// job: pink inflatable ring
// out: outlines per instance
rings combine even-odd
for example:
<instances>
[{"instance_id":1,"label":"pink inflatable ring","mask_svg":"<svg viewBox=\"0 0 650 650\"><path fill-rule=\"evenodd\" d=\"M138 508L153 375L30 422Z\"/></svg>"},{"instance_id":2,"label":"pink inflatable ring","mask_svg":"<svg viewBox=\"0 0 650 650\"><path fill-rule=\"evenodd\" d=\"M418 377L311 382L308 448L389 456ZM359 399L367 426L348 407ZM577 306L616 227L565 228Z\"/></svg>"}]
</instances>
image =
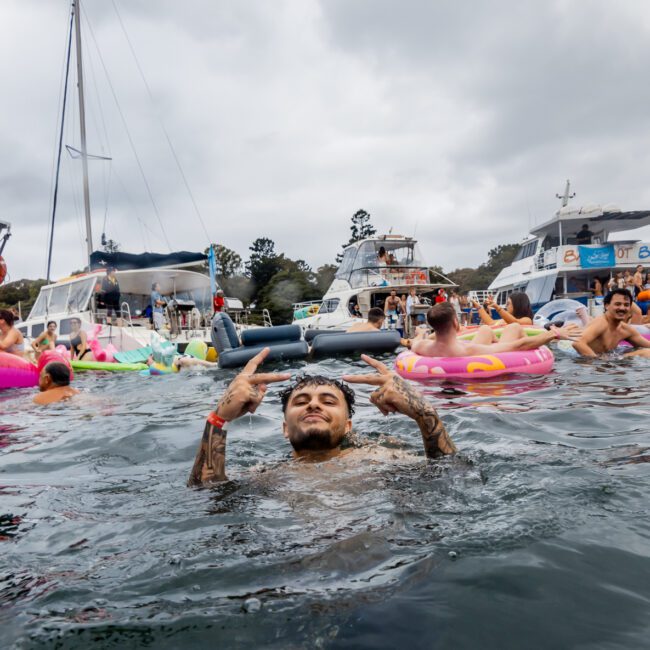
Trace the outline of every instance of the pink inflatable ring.
<instances>
[{"instance_id":1,"label":"pink inflatable ring","mask_svg":"<svg viewBox=\"0 0 650 650\"><path fill-rule=\"evenodd\" d=\"M548 347L544 346L534 350L506 352L462 357L426 357L418 355L408 350L403 352L396 358L395 367L397 374L406 379L421 380L455 378L466 379L489 378L512 373L539 374L546 374L551 371L554 361L554 355Z\"/></svg>"}]
</instances>

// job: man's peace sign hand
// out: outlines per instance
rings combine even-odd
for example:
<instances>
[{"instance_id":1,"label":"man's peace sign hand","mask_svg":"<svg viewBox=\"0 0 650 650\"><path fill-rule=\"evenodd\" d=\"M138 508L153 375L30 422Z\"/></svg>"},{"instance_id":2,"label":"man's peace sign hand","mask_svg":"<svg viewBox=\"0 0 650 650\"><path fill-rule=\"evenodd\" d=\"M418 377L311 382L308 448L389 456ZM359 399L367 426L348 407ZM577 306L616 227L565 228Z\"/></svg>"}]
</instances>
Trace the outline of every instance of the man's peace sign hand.
<instances>
[{"instance_id":1,"label":"man's peace sign hand","mask_svg":"<svg viewBox=\"0 0 650 650\"><path fill-rule=\"evenodd\" d=\"M231 383L218 403L216 414L226 421L231 421L247 413L254 413L264 398L269 383L285 381L291 378L290 373L266 373L254 374L258 368L269 354L270 348L266 347L256 355L250 359L241 372Z\"/></svg>"}]
</instances>

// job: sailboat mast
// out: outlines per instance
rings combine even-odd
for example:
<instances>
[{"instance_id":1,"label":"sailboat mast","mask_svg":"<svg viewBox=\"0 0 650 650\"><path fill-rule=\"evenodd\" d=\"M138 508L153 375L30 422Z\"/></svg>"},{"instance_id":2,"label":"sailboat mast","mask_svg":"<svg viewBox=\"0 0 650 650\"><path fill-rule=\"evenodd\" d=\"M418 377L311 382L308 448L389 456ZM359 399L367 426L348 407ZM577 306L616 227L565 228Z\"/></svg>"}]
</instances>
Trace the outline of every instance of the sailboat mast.
<instances>
[{"instance_id":1,"label":"sailboat mast","mask_svg":"<svg viewBox=\"0 0 650 650\"><path fill-rule=\"evenodd\" d=\"M80 0L74 0L76 47L79 106L80 129L81 145L81 155L83 171L83 186L86 232L86 236L88 259L88 267L90 271L90 258L93 251L91 219L90 208L87 154L85 112L81 39L80 22Z\"/></svg>"}]
</instances>

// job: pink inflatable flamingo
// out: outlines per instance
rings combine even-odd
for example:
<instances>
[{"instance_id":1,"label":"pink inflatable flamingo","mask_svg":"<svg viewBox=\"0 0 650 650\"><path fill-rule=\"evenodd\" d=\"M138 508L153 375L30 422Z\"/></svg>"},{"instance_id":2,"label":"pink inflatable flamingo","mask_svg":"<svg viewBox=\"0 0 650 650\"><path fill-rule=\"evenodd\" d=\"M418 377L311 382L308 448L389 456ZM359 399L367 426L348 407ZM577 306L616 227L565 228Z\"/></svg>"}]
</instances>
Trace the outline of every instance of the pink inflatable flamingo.
<instances>
[{"instance_id":1,"label":"pink inflatable flamingo","mask_svg":"<svg viewBox=\"0 0 650 650\"><path fill-rule=\"evenodd\" d=\"M92 335L88 337L88 345L96 361L101 362L114 362L114 353L118 350L110 343L104 348L102 348L97 337L103 326L97 324L94 329Z\"/></svg>"}]
</instances>

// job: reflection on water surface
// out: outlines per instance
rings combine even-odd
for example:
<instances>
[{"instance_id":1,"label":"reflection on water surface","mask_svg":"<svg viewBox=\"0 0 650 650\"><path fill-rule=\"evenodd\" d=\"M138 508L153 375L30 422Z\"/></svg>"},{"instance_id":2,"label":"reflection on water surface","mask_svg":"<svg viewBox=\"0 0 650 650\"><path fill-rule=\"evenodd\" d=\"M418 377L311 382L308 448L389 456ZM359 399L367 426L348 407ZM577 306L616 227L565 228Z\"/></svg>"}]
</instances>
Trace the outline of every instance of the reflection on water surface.
<instances>
[{"instance_id":1,"label":"reflection on water surface","mask_svg":"<svg viewBox=\"0 0 650 650\"><path fill-rule=\"evenodd\" d=\"M438 407L461 452L457 457L426 463L417 426L399 415L385 418L366 400L371 389L357 388L360 403L355 420L357 439L367 446L347 460L314 464L293 462L282 434L279 400L274 386L259 412L230 425L227 450L230 481L213 489L191 490L184 487L207 412L232 374L195 373L162 377L83 375L77 381L84 394L76 403L33 409L27 392L10 391L0 395L0 549L0 620L8 646L26 647L159 647L396 647L644 647L648 632L647 605L650 573L648 507L650 492L647 385L650 367L644 360L580 362L560 357L553 375L425 386L424 391ZM348 363L330 360L307 368L337 377L348 370Z\"/></svg>"}]
</instances>

